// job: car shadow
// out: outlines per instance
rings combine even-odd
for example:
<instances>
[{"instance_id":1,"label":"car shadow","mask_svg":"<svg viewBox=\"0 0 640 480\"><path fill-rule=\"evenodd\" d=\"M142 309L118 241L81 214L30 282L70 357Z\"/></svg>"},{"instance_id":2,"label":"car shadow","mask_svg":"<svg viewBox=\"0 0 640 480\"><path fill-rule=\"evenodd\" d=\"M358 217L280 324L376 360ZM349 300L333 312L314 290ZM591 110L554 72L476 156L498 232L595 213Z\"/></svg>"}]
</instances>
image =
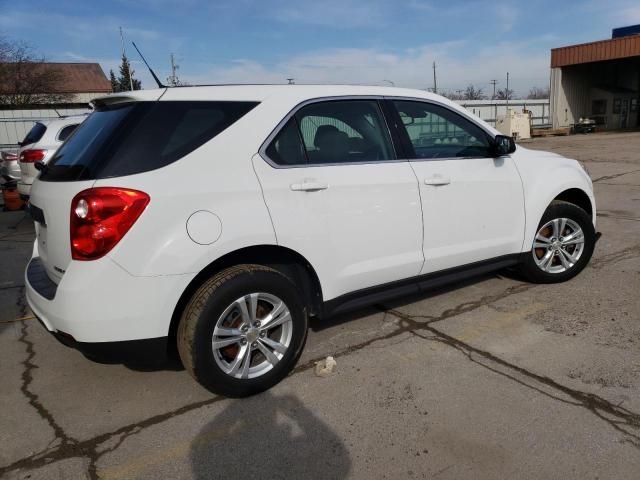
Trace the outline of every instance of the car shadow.
<instances>
[{"instance_id":1,"label":"car shadow","mask_svg":"<svg viewBox=\"0 0 640 480\"><path fill-rule=\"evenodd\" d=\"M190 456L193 477L200 480L224 478L225 480L255 478L276 479L328 478L337 479L345 478L350 471L352 462L348 451L340 436L322 421L320 412L311 412L296 396L290 394L276 395L269 391L259 395L240 400L234 400L201 430L191 443Z\"/></svg>"}]
</instances>

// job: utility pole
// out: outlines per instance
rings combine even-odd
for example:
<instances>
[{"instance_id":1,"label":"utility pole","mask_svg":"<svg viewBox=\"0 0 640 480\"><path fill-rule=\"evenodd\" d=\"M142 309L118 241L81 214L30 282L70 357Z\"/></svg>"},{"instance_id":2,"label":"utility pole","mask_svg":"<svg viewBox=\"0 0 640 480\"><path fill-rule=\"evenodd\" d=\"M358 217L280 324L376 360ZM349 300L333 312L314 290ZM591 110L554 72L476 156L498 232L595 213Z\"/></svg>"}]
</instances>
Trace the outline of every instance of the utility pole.
<instances>
[{"instance_id":1,"label":"utility pole","mask_svg":"<svg viewBox=\"0 0 640 480\"><path fill-rule=\"evenodd\" d=\"M180 83L177 75L177 71L180 67L175 62L174 54L172 52L170 55L171 70L171 74L167 79L169 85L174 87L179 85Z\"/></svg>"},{"instance_id":2,"label":"utility pole","mask_svg":"<svg viewBox=\"0 0 640 480\"><path fill-rule=\"evenodd\" d=\"M122 51L123 61L126 57L126 53L123 35L123 32L122 27L119 27L120 34L121 40ZM129 63L129 78L130 90L133 91L133 87L131 71L131 66Z\"/></svg>"},{"instance_id":3,"label":"utility pole","mask_svg":"<svg viewBox=\"0 0 640 480\"><path fill-rule=\"evenodd\" d=\"M509 88L509 72L507 72L506 77L506 92L505 90L506 104L507 109L508 111L509 99L510 95Z\"/></svg>"},{"instance_id":4,"label":"utility pole","mask_svg":"<svg viewBox=\"0 0 640 480\"><path fill-rule=\"evenodd\" d=\"M499 83L496 79L492 79L489 83L493 86L493 94L492 99L495 99L496 95L496 84Z\"/></svg>"},{"instance_id":5,"label":"utility pole","mask_svg":"<svg viewBox=\"0 0 640 480\"><path fill-rule=\"evenodd\" d=\"M433 65L433 92L437 94L437 81L436 68L436 64L434 60Z\"/></svg>"}]
</instances>

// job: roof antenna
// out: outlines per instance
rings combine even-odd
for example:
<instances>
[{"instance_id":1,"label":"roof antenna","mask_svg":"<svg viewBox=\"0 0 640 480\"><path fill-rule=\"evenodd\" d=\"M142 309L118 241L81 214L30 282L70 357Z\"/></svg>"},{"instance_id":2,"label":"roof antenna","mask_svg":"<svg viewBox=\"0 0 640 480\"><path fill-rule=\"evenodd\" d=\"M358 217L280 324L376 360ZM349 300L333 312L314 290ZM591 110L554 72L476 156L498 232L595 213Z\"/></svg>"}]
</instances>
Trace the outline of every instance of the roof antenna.
<instances>
[{"instance_id":1,"label":"roof antenna","mask_svg":"<svg viewBox=\"0 0 640 480\"><path fill-rule=\"evenodd\" d=\"M162 84L158 78L155 73L149 65L144 57L136 45L135 42L131 42L136 50L149 70L152 76L156 82L159 88L167 88L167 86Z\"/></svg>"}]
</instances>

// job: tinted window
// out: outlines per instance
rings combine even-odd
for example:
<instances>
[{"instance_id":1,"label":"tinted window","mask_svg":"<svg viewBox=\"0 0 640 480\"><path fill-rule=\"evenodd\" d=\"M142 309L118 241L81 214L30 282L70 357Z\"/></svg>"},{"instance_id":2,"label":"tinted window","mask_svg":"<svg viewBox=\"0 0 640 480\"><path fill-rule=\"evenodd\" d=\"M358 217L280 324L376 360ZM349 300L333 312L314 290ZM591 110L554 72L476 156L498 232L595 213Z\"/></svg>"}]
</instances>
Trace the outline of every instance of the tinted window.
<instances>
[{"instance_id":1,"label":"tinted window","mask_svg":"<svg viewBox=\"0 0 640 480\"><path fill-rule=\"evenodd\" d=\"M135 174L160 168L178 160L216 136L256 106L257 102L140 102L99 108L86 119L56 153L45 172L41 173L40 179L47 181L63 181L97 179Z\"/></svg>"},{"instance_id":2,"label":"tinted window","mask_svg":"<svg viewBox=\"0 0 640 480\"><path fill-rule=\"evenodd\" d=\"M76 128L79 124L72 124L74 125L69 125L62 128L58 135L58 140L64 142L69 136Z\"/></svg>"},{"instance_id":3,"label":"tinted window","mask_svg":"<svg viewBox=\"0 0 640 480\"><path fill-rule=\"evenodd\" d=\"M266 153L271 160L279 165L301 165L307 163L303 145L295 118L291 118L287 123L279 132L267 148Z\"/></svg>"},{"instance_id":4,"label":"tinted window","mask_svg":"<svg viewBox=\"0 0 640 480\"><path fill-rule=\"evenodd\" d=\"M38 142L43 136L46 131L46 126L41 123L36 122L31 129L27 134L24 139L21 143L21 146L26 146Z\"/></svg>"},{"instance_id":5,"label":"tinted window","mask_svg":"<svg viewBox=\"0 0 640 480\"><path fill-rule=\"evenodd\" d=\"M490 155L490 145L488 135L478 126L456 113L444 107L423 102L401 101L394 101L403 123L414 151L412 158L441 158L464 157L482 157Z\"/></svg>"},{"instance_id":6,"label":"tinted window","mask_svg":"<svg viewBox=\"0 0 640 480\"><path fill-rule=\"evenodd\" d=\"M334 101L314 103L304 107L297 112L296 117L303 138L309 164L327 164L377 161L395 159L394 151L381 113L377 102L373 100L352 100L347 101Z\"/></svg>"}]
</instances>

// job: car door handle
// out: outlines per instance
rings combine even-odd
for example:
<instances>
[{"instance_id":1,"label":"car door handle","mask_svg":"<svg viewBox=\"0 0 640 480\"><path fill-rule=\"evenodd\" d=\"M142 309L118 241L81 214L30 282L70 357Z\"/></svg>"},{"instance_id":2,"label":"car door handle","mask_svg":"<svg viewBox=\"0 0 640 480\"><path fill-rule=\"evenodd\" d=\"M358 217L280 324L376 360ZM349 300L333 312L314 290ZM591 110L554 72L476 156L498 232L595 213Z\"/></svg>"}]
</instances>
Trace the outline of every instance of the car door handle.
<instances>
[{"instance_id":1,"label":"car door handle","mask_svg":"<svg viewBox=\"0 0 640 480\"><path fill-rule=\"evenodd\" d=\"M302 183L295 183L290 185L290 189L293 191L303 191L312 192L317 191L324 190L328 188L328 184L324 183L316 182L304 182Z\"/></svg>"},{"instance_id":2,"label":"car door handle","mask_svg":"<svg viewBox=\"0 0 640 480\"><path fill-rule=\"evenodd\" d=\"M436 176L433 177L425 178L424 182L426 186L427 185L439 186L446 185L450 184L451 182L450 178L446 177Z\"/></svg>"}]
</instances>

